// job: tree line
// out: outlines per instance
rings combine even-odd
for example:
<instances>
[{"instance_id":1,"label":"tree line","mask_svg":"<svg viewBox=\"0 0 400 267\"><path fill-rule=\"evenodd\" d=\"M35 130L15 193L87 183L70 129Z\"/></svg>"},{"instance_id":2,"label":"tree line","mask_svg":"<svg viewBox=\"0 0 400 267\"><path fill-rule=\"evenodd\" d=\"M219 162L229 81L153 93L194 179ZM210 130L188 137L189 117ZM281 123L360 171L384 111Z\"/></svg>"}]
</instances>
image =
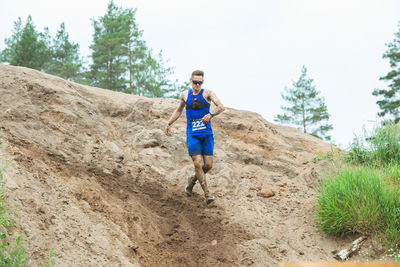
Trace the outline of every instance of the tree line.
<instances>
[{"instance_id":1,"label":"tree line","mask_svg":"<svg viewBox=\"0 0 400 267\"><path fill-rule=\"evenodd\" d=\"M85 60L79 53L79 44L71 42L65 24L62 22L56 34L52 39L47 26L42 33L37 30L31 16L29 15L24 26L20 17L15 23L11 37L5 39L6 48L0 52L0 61L13 65L27 67L49 73L71 81L121 92L150 97L178 97L180 93L188 83L179 84L177 80L172 81L168 78L173 74L173 68L167 66L167 62L163 58L162 51L155 53L150 49L142 38L143 32L136 23L136 9L118 7L110 0L105 14L97 19L91 19L94 31L91 47L90 64L85 64Z\"/></svg>"}]
</instances>

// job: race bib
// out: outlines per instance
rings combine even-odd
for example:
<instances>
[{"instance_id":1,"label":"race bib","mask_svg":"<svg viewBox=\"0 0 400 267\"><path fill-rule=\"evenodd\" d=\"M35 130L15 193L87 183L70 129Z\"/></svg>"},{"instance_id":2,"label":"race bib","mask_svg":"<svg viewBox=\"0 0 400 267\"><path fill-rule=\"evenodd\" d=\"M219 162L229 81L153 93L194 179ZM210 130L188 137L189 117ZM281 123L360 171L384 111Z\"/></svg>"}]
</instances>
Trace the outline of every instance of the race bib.
<instances>
[{"instance_id":1,"label":"race bib","mask_svg":"<svg viewBox=\"0 0 400 267\"><path fill-rule=\"evenodd\" d=\"M193 132L196 131L204 129L206 129L206 127L202 121L200 120L194 120L196 121L192 121L192 130Z\"/></svg>"}]
</instances>

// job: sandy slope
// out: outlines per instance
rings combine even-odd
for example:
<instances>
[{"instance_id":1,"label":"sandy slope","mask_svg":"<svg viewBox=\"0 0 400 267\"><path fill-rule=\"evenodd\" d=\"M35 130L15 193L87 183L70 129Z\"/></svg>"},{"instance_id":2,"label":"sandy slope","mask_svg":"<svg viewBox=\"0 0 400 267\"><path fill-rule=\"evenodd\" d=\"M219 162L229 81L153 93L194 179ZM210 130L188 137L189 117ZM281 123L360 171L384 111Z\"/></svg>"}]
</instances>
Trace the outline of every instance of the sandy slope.
<instances>
[{"instance_id":1,"label":"sandy slope","mask_svg":"<svg viewBox=\"0 0 400 267\"><path fill-rule=\"evenodd\" d=\"M315 200L314 187L320 167L311 162L315 155L331 150L328 144L292 128L271 124L255 113L230 109L212 120L216 142L214 168L207 177L210 189L218 197L214 205L206 207L199 184L195 188L196 194L188 199L183 191L187 176L193 173L192 163L187 154L185 142L185 119L183 115L174 125L172 138L165 136L162 129L178 102L171 99L148 99L80 85L25 68L0 65L0 125L4 151L8 164L5 181L9 190L8 201L16 208L17 232L23 236L32 264L38 264L51 248L56 250L56 266L275 266L278 262L300 260L333 261L331 251L342 247L343 243L323 237L318 231L312 219ZM277 193L272 198L264 198L260 194L262 188L267 188Z\"/></svg>"}]
</instances>

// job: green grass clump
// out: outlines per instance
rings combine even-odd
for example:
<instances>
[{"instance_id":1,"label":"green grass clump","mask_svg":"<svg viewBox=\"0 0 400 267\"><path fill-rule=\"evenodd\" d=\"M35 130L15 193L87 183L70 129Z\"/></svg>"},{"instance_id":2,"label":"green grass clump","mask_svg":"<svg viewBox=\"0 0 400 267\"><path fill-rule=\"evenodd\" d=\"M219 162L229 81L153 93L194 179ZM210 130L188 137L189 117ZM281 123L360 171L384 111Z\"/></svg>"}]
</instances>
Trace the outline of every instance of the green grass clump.
<instances>
[{"instance_id":1,"label":"green grass clump","mask_svg":"<svg viewBox=\"0 0 400 267\"><path fill-rule=\"evenodd\" d=\"M318 202L317 221L323 231L329 235L340 235L352 232L356 232L365 233L371 228L377 227L379 217L378 210L381 199L383 185L376 171L370 168L346 168L341 170L335 178L325 180L319 189Z\"/></svg>"},{"instance_id":2,"label":"green grass clump","mask_svg":"<svg viewBox=\"0 0 400 267\"><path fill-rule=\"evenodd\" d=\"M375 133L369 142L372 144L372 150L375 158L382 164L391 164L400 162L400 126L397 124L388 124L383 127L376 129Z\"/></svg>"},{"instance_id":3,"label":"green grass clump","mask_svg":"<svg viewBox=\"0 0 400 267\"><path fill-rule=\"evenodd\" d=\"M390 185L394 188L400 188L400 165L392 163L393 164L389 164L383 168L383 170L385 174L385 182L389 185Z\"/></svg>"},{"instance_id":4,"label":"green grass clump","mask_svg":"<svg viewBox=\"0 0 400 267\"><path fill-rule=\"evenodd\" d=\"M400 192L393 187L393 183L398 184L399 182L400 166L391 165L381 169L379 169L369 166L347 167L340 169L338 174L331 179L325 179L318 189L316 219L319 226L326 234L336 236L342 236L348 233L358 233L368 235L375 235L382 238L388 247L393 248L400 248Z\"/></svg>"}]
</instances>

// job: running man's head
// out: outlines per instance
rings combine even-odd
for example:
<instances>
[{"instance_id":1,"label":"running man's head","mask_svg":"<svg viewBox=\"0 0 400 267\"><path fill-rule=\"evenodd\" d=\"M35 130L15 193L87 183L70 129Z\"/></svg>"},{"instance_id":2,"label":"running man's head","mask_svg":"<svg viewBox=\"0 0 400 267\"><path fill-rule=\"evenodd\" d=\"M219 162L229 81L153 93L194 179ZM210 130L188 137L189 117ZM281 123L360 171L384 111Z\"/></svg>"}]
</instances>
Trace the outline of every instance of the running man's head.
<instances>
[{"instance_id":1,"label":"running man's head","mask_svg":"<svg viewBox=\"0 0 400 267\"><path fill-rule=\"evenodd\" d=\"M192 85L192 89L197 91L201 89L201 86L204 81L204 72L200 70L197 70L193 71L191 76L190 81Z\"/></svg>"}]
</instances>

